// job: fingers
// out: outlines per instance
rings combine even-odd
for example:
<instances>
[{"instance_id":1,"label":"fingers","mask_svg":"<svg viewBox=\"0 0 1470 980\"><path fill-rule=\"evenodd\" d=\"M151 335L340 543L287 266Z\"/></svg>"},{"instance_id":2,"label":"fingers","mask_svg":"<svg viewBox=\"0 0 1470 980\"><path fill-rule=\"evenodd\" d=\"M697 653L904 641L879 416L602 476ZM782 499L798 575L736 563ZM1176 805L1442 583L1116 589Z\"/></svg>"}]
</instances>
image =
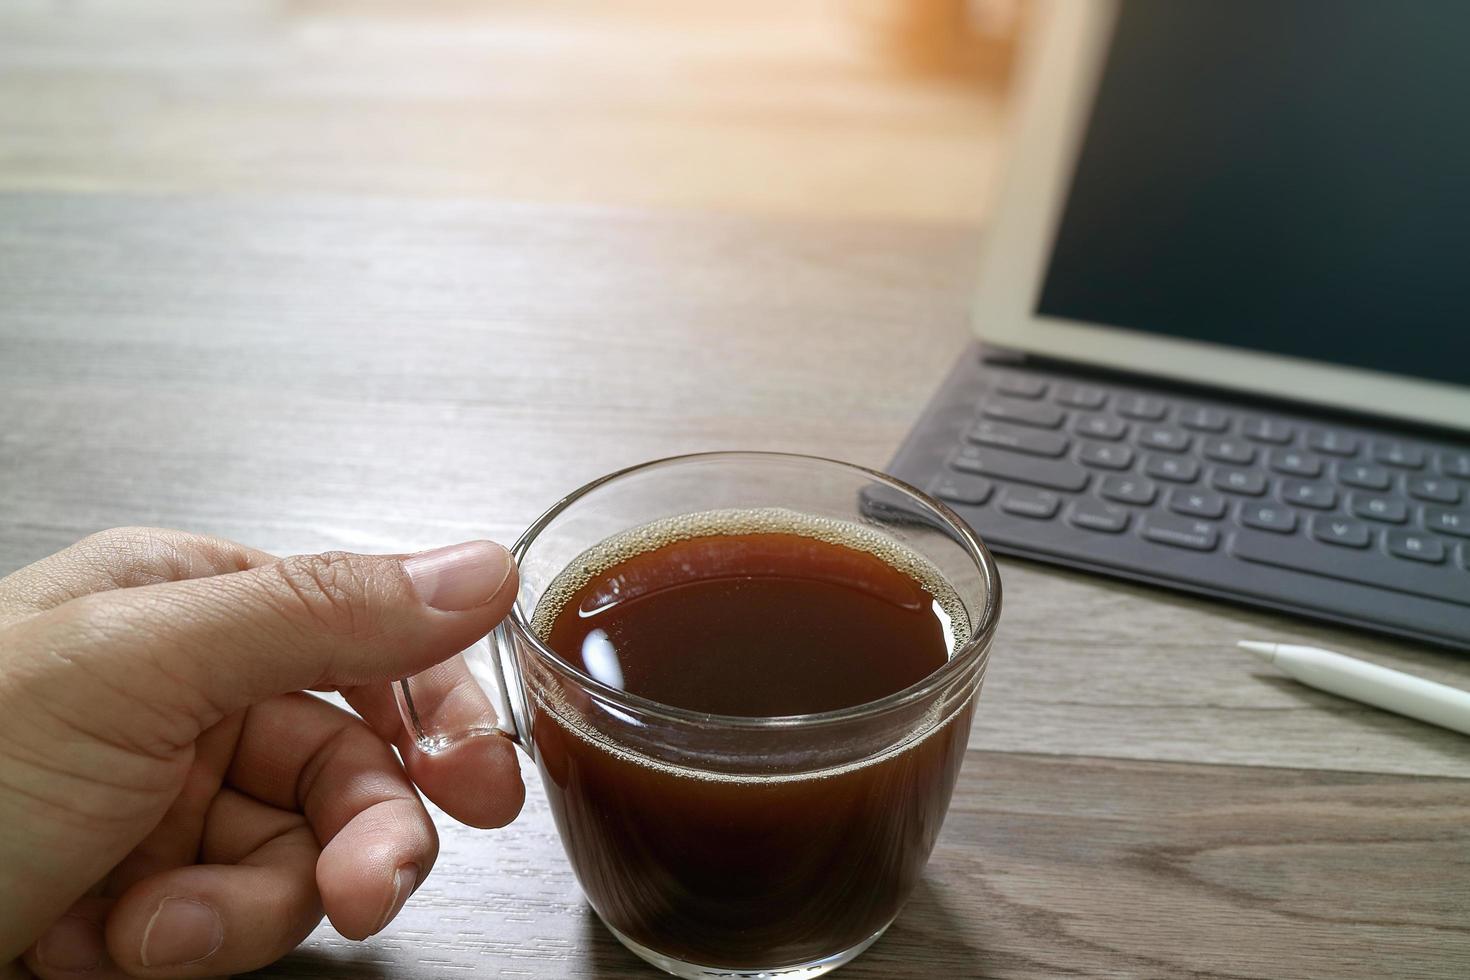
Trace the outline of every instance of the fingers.
<instances>
[{"instance_id":1,"label":"fingers","mask_svg":"<svg viewBox=\"0 0 1470 980\"><path fill-rule=\"evenodd\" d=\"M269 964L296 947L311 931L322 916L314 877L320 848L302 816L280 810L233 791L223 790L211 808L206 827L206 841L229 841L229 849L255 845L234 864L201 864L164 872L142 880L118 899L107 920L106 939L110 959L129 975L145 977L214 977L249 971Z\"/></svg>"},{"instance_id":2,"label":"fingers","mask_svg":"<svg viewBox=\"0 0 1470 980\"><path fill-rule=\"evenodd\" d=\"M206 733L200 744L201 755L213 757L213 738L234 745L234 758L204 820L197 847L198 865L173 867L176 855L164 842L129 859L134 878L151 867L164 869L136 881L117 898L85 899L52 928L27 958L41 980L112 980L123 977L210 977L248 971L270 963L298 945L327 911L340 934L358 940L381 930L401 909L436 861L438 843L433 824L389 747L360 719L307 694L277 697ZM180 814L176 830L189 822Z\"/></svg>"},{"instance_id":3,"label":"fingers","mask_svg":"<svg viewBox=\"0 0 1470 980\"><path fill-rule=\"evenodd\" d=\"M401 716L393 691L386 685L372 685L344 690L343 696L381 738L396 745L413 783L453 818L474 827L491 828L507 825L521 811L525 793L517 756L511 740L494 730L495 712L460 655L413 677L414 707L426 731L452 736L449 746L431 754L421 751Z\"/></svg>"},{"instance_id":4,"label":"fingers","mask_svg":"<svg viewBox=\"0 0 1470 980\"><path fill-rule=\"evenodd\" d=\"M0 579L0 622L13 621L87 594L241 571L276 560L271 555L219 538L173 530L142 527L124 527L98 532L61 551Z\"/></svg>"},{"instance_id":5,"label":"fingers","mask_svg":"<svg viewBox=\"0 0 1470 980\"><path fill-rule=\"evenodd\" d=\"M82 661L101 683L85 689L98 696L119 695L124 703L149 703L148 735L181 745L225 715L277 694L312 687L357 685L407 676L449 657L487 633L510 609L517 586L511 556L501 546L481 540L408 557L331 554L290 558L236 573L83 596L19 624L22 643L31 632L35 646L64 646L71 661ZM97 705L87 702L73 705L97 722ZM117 732L131 741L138 731Z\"/></svg>"},{"instance_id":6,"label":"fingers","mask_svg":"<svg viewBox=\"0 0 1470 980\"><path fill-rule=\"evenodd\" d=\"M298 946L322 917L314 880L319 847L301 815L279 810L227 789L217 796L207 819L207 838L230 843L223 850L235 864L196 865L167 871L142 880L118 899L84 898L48 929L24 959L39 980L124 980L128 977L214 977L261 968Z\"/></svg>"},{"instance_id":7,"label":"fingers","mask_svg":"<svg viewBox=\"0 0 1470 980\"><path fill-rule=\"evenodd\" d=\"M325 908L335 928L347 938L360 939L381 930L399 910L437 859L438 839L433 823L390 748L358 719L308 694L275 699L250 711L228 778L232 786L281 809L300 809L324 848L315 874Z\"/></svg>"},{"instance_id":8,"label":"fingers","mask_svg":"<svg viewBox=\"0 0 1470 980\"><path fill-rule=\"evenodd\" d=\"M136 882L159 872L195 863L198 859L207 816L220 788L234 752L246 714L242 712L230 716L203 733L196 742L193 760L180 788L167 812L148 834L107 876L105 894L115 897L125 892Z\"/></svg>"},{"instance_id":9,"label":"fingers","mask_svg":"<svg viewBox=\"0 0 1470 980\"><path fill-rule=\"evenodd\" d=\"M125 980L127 975L114 964L107 952L105 933L107 915L114 903L110 898L88 897L80 900L48 928L25 955L23 961L37 980Z\"/></svg>"}]
</instances>

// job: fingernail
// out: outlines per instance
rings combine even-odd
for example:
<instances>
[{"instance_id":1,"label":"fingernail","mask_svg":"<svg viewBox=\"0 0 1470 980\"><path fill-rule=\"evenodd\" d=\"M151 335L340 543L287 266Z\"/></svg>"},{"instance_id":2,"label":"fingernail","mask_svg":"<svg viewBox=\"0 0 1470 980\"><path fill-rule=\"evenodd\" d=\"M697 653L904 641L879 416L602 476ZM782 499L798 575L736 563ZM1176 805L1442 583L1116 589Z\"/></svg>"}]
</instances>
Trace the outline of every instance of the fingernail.
<instances>
[{"instance_id":1,"label":"fingernail","mask_svg":"<svg viewBox=\"0 0 1470 980\"><path fill-rule=\"evenodd\" d=\"M79 916L67 914L56 921L43 935L37 945L35 954L38 961L48 969L63 972L88 972L100 966L105 948L100 926Z\"/></svg>"},{"instance_id":2,"label":"fingernail","mask_svg":"<svg viewBox=\"0 0 1470 980\"><path fill-rule=\"evenodd\" d=\"M467 542L420 553L404 559L402 563L418 596L429 606L445 611L462 611L484 604L494 597L510 575L512 563L509 553L498 544L484 540Z\"/></svg>"},{"instance_id":3,"label":"fingernail","mask_svg":"<svg viewBox=\"0 0 1470 980\"><path fill-rule=\"evenodd\" d=\"M183 898L169 898L162 901L145 927L140 953L141 963L146 967L176 966L195 963L209 956L219 949L223 940L223 928L218 913L210 906L196 900Z\"/></svg>"},{"instance_id":4,"label":"fingernail","mask_svg":"<svg viewBox=\"0 0 1470 980\"><path fill-rule=\"evenodd\" d=\"M385 915L373 931L375 934L387 926L397 915L413 892L417 883L420 870L416 864L408 864L398 869L394 876L394 889Z\"/></svg>"}]
</instances>

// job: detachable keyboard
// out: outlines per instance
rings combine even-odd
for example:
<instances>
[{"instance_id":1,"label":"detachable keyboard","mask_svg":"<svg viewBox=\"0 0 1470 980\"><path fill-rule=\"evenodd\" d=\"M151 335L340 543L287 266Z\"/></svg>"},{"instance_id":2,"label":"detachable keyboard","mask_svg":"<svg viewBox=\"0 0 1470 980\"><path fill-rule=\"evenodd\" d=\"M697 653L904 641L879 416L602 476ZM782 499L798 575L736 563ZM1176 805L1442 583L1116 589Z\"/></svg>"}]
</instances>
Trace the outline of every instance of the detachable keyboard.
<instances>
[{"instance_id":1,"label":"detachable keyboard","mask_svg":"<svg viewBox=\"0 0 1470 980\"><path fill-rule=\"evenodd\" d=\"M947 502L996 550L1470 649L1470 442L1412 434L1407 431L1230 399L1228 395L1156 387L1014 358L1000 362L977 346L962 358L890 465L890 472Z\"/></svg>"}]
</instances>

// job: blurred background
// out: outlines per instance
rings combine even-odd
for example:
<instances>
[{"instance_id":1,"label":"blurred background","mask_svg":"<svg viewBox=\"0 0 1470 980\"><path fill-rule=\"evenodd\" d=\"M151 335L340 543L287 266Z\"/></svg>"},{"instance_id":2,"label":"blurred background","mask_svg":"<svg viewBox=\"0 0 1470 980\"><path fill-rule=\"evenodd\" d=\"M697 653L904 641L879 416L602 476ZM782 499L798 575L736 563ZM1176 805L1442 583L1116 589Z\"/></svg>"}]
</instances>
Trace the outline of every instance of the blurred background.
<instances>
[{"instance_id":1,"label":"blurred background","mask_svg":"<svg viewBox=\"0 0 1470 980\"><path fill-rule=\"evenodd\" d=\"M264 0L6 0L0 7L0 190L307 193L417 195L967 223L981 220L1001 141L1000 119L1015 48L1027 20L1022 0Z\"/></svg>"}]
</instances>

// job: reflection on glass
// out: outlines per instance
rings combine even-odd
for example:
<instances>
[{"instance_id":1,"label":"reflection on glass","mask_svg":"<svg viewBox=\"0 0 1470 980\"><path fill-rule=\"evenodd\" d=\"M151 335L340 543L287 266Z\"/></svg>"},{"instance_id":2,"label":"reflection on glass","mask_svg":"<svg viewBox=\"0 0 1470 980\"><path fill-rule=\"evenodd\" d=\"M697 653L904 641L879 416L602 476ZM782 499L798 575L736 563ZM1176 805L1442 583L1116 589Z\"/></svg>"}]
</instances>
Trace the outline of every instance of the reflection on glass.
<instances>
[{"instance_id":1,"label":"reflection on glass","mask_svg":"<svg viewBox=\"0 0 1470 980\"><path fill-rule=\"evenodd\" d=\"M594 629L585 636L582 646L583 661L588 672L595 680L614 688L623 689L624 681L621 665L612 642L606 631L599 629Z\"/></svg>"}]
</instances>

